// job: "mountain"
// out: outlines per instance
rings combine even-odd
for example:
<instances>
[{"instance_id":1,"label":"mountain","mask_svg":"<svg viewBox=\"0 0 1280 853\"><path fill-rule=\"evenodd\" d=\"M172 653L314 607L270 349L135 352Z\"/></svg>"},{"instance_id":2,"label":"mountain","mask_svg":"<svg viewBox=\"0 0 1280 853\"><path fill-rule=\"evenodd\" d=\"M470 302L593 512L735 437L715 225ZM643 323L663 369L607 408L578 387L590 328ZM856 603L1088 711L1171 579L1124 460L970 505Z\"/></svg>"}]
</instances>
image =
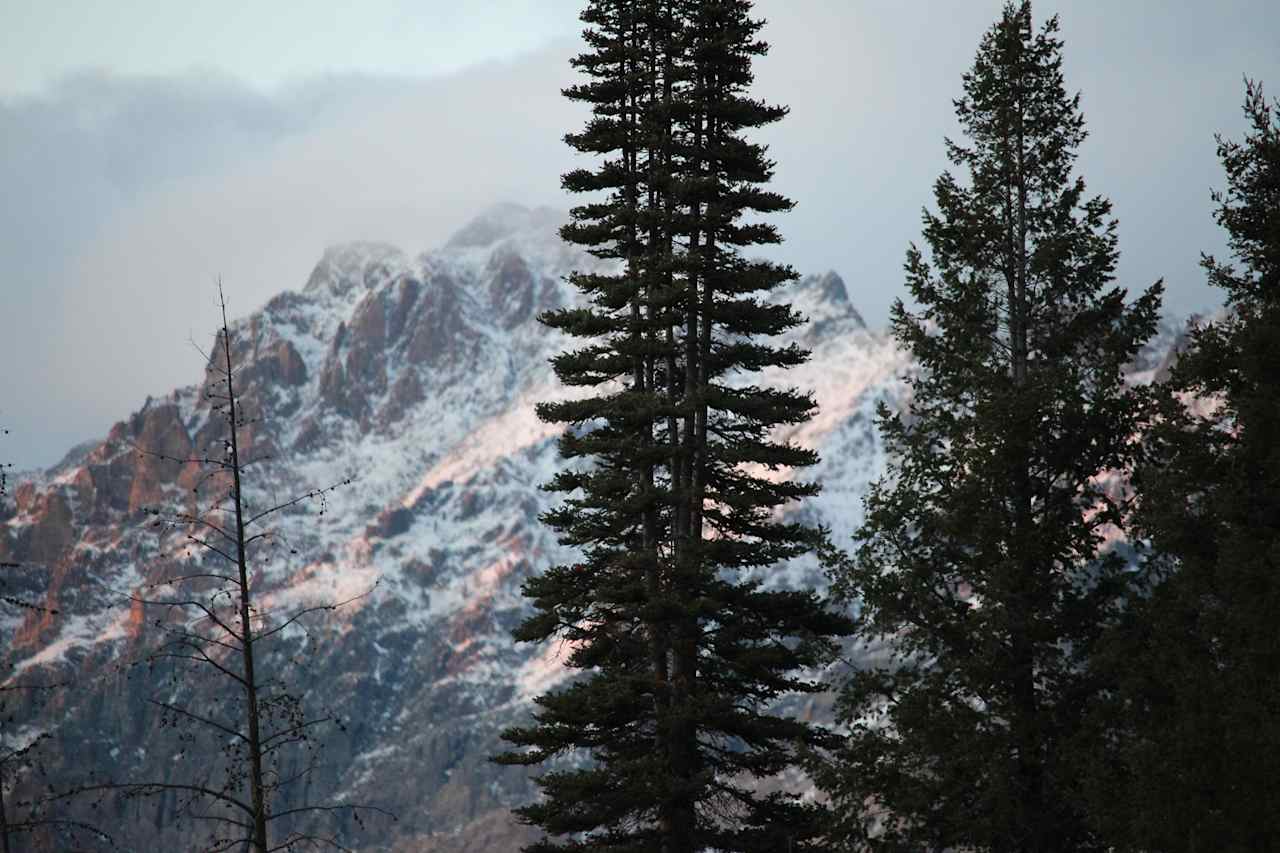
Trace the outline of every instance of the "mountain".
<instances>
[{"instance_id":1,"label":"mountain","mask_svg":"<svg viewBox=\"0 0 1280 853\"><path fill-rule=\"evenodd\" d=\"M538 489L558 465L554 430L535 419L533 403L562 395L547 360L566 344L536 322L537 313L578 300L563 276L601 264L558 240L559 213L505 204L470 222L442 247L415 257L374 242L344 245L327 250L300 291L285 291L233 326L245 409L259 420L248 430L249 453L271 456L246 485L246 498L264 500L355 477L331 495L324 512L287 513L277 527L293 553L259 567L253 584L261 603L277 610L360 597L315 621L286 651L307 658L293 676L307 691L307 701L338 709L351 724L328 741L317 787L349 801L377 803L399 814L397 823L369 821L360 850L509 852L528 834L508 814L536 792L525 769L489 765L501 729L529 715L531 698L564 678L560 648L516 646L508 634L525 612L519 585L529 575L570 556L536 519L553 498ZM158 576L172 546L147 529L147 507L178 503L191 488L190 475L138 454L137 446L181 456L219 436L200 383L148 401L101 440L77 447L57 466L24 478L0 506L0 560L24 565L5 574L6 587L60 612L20 609L3 615L9 677L39 672L75 681L44 707L22 709L35 723L4 735L12 743L46 730L57 736L48 767L55 776L96 767L129 778L167 778L175 772L173 753L154 733L157 716L144 700L156 686L142 672L120 668L154 640L150 614L125 599ZM789 335L814 353L803 367L763 377L813 391L820 413L790 436L820 451L822 462L802 475L823 482L823 494L797 511L832 528L845 544L861 519L861 498L885 464L873 417L878 402L901 406L909 361L885 334L866 328L837 274L806 276L773 298L792 301L811 321ZM163 798L116 805L112 826L123 835L182 850L182 839L159 834L174 803ZM815 565L803 561L764 573L768 585L820 585ZM1134 371L1145 380L1158 372L1173 342L1171 330L1145 352Z\"/></svg>"}]
</instances>

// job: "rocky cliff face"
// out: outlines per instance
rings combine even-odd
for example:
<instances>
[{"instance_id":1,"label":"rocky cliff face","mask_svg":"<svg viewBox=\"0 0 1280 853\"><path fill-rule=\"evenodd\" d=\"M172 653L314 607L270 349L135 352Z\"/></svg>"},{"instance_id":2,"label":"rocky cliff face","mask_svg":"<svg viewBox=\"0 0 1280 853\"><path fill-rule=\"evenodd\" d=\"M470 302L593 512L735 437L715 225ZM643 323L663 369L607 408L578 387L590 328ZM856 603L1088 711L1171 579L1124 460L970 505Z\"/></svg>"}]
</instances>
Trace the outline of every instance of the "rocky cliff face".
<instances>
[{"instance_id":1,"label":"rocky cliff face","mask_svg":"<svg viewBox=\"0 0 1280 853\"><path fill-rule=\"evenodd\" d=\"M319 620L272 658L316 703L338 709L351 725L329 738L315 789L345 800L377 803L399 814L397 823L371 822L358 841L365 850L509 851L528 835L507 812L535 794L525 770L488 765L502 728L530 714L530 699L564 677L556 647L516 647L508 633L525 612L519 590L523 579L568 555L536 520L551 499L538 488L557 466L553 429L537 421L532 405L561 394L546 360L564 344L535 321L537 313L575 300L562 276L597 263L556 239L557 214L507 205L475 220L440 249L412 258L387 245L353 244L327 250L301 291L287 291L233 326L245 409L258 420L246 432L251 454L270 457L246 485L247 496L260 501L353 477L353 484L334 493L323 514L300 512L283 516L278 527L294 552L255 567L254 588L268 609L362 597ZM95 768L131 778L177 778L182 769L145 700L157 689L154 676L120 667L156 639L151 614L126 601L178 557L145 528L146 507L187 501L199 470L138 455L138 446L178 457L201 452L222 436L199 383L147 403L100 441L76 449L63 463L18 485L0 507L0 559L23 564L5 580L60 611L9 613L2 620L9 673L51 672L77 681L43 709L26 708L28 726L5 736L17 740L44 729L57 737L49 762L55 775ZM885 335L866 329L837 274L806 277L782 295L812 319L793 336L814 354L803 368L763 377L814 391L821 413L791 437L820 451L822 464L802 475L823 481L824 493L801 511L846 538L861 520L861 497L884 464L873 416L878 401L900 404L908 362ZM112 804L111 827L131 845L184 843L160 830L177 803L165 799ZM814 567L800 564L770 571L765 582L786 587L819 583ZM1157 346L1141 369L1158 370L1163 354Z\"/></svg>"}]
</instances>

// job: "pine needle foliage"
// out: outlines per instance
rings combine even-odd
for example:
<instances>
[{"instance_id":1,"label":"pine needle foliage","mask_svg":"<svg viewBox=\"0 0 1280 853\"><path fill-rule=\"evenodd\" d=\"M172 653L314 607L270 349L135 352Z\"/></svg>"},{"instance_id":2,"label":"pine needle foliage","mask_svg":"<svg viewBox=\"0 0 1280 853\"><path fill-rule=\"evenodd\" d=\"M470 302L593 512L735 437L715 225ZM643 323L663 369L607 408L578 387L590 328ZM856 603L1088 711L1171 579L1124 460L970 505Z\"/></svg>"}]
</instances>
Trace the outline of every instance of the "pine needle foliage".
<instances>
[{"instance_id":1,"label":"pine needle foliage","mask_svg":"<svg viewBox=\"0 0 1280 853\"><path fill-rule=\"evenodd\" d=\"M1118 685L1098 714L1112 741L1111 759L1094 778L1093 806L1118 850L1237 851L1270 849L1280 837L1280 791L1274 780L1280 757L1280 577L1280 240L1280 103L1267 104L1261 84L1246 81L1244 112L1250 126L1242 142L1217 136L1217 152L1227 176L1227 190L1213 193L1216 220L1227 232L1234 264L1202 256L1209 283L1225 291L1227 307L1223 318L1191 329L1187 345L1163 389L1159 420L1150 435L1150 460L1139 472L1140 525L1153 550L1144 567L1154 587L1150 598L1137 602L1124 627L1111 635L1105 669Z\"/></svg>"},{"instance_id":2,"label":"pine needle foliage","mask_svg":"<svg viewBox=\"0 0 1280 853\"><path fill-rule=\"evenodd\" d=\"M517 813L549 834L526 851L763 851L820 849L824 808L784 792L760 794L760 784L796 767L798 747L831 745L831 733L770 710L779 697L824 689L804 673L827 661L849 621L828 612L813 592L767 589L761 581L770 568L814 550L819 532L786 520L779 511L817 490L777 473L815 463L815 453L774 438L776 428L807 421L815 407L809 395L751 384L759 369L799 365L808 353L769 341L803 321L787 305L765 297L796 274L786 266L743 258L742 251L779 242L777 230L757 217L788 210L792 202L767 189L774 165L746 133L784 117L786 109L750 99L751 60L767 51L747 2L625 2L594 0L583 14L589 51L573 63L588 80L565 91L594 111L585 131L565 137L577 150L603 159L597 168L564 175L567 190L607 196L575 207L563 237L616 264L617 273L573 276L589 305L546 314L544 323L586 342L553 362L562 383L590 390L575 401L540 405L541 418L568 426L560 446L570 464L548 485L567 499L544 518L583 558L530 580L524 588L536 611L515 636L529 642L569 641L568 666L583 672L572 684L538 698L534 724L503 733L518 749L496 759L511 764L561 763L538 778L544 797Z\"/></svg>"},{"instance_id":3,"label":"pine needle foliage","mask_svg":"<svg viewBox=\"0 0 1280 853\"><path fill-rule=\"evenodd\" d=\"M955 108L964 138L946 143L948 158L968 179L945 172L934 185L936 212L925 211L923 235L932 259L912 245L904 265L915 311L898 302L891 313L894 334L919 362L907 414L880 410L880 425L891 456L890 472L870 490L857 555L833 566L835 590L860 603L859 638L869 653L839 696L839 715L852 729L838 761L819 774L841 817L833 834L847 850L1085 851L1099 848L1082 814L1069 745L1078 737L1077 708L1097 689L1085 667L1101 629L1114 616L1128 584L1127 561L1106 543L1126 528L1127 495L1108 484L1132 465L1144 402L1124 381L1122 369L1155 330L1160 284L1130 302L1112 280L1118 256L1115 222L1107 199L1086 194L1084 181L1071 173L1086 130L1078 98L1065 92L1057 18L1034 28L1030 3L1008 4L982 41Z\"/></svg>"}]
</instances>

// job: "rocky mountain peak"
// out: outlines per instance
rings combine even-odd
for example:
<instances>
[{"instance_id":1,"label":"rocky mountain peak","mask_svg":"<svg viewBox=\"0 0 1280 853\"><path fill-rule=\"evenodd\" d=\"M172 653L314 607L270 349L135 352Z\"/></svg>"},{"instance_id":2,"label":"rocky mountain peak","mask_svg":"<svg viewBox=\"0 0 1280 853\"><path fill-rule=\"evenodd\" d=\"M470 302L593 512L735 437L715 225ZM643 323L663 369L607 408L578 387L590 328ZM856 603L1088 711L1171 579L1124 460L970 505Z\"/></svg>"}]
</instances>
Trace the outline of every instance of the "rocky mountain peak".
<instances>
[{"instance_id":1,"label":"rocky mountain peak","mask_svg":"<svg viewBox=\"0 0 1280 853\"><path fill-rule=\"evenodd\" d=\"M817 334L826 330L831 323L843 323L857 329L866 329L863 318L850 301L844 280L834 271L804 276L797 281L770 294L769 300L775 302L788 302L809 321L812 334Z\"/></svg>"},{"instance_id":2,"label":"rocky mountain peak","mask_svg":"<svg viewBox=\"0 0 1280 853\"><path fill-rule=\"evenodd\" d=\"M325 293L337 296L346 296L357 290L371 289L386 279L391 272L408 266L408 259L404 252L392 245L378 242L349 242L327 248L309 276L302 292L310 294Z\"/></svg>"},{"instance_id":3,"label":"rocky mountain peak","mask_svg":"<svg viewBox=\"0 0 1280 853\"><path fill-rule=\"evenodd\" d=\"M463 249L487 247L523 232L541 233L550 238L554 237L558 228L566 219L565 213L546 206L531 208L512 203L502 203L488 209L459 229L445 244L445 249Z\"/></svg>"},{"instance_id":4,"label":"rocky mountain peak","mask_svg":"<svg viewBox=\"0 0 1280 853\"><path fill-rule=\"evenodd\" d=\"M253 566L267 610L364 596L311 626L317 641L302 690L314 691L353 722L349 734L325 745L323 782L351 800L376 803L400 814L397 824L371 827L362 850L513 851L527 838L508 810L537 796L526 770L489 764L502 728L528 720L530 698L565 677L561 650L512 644L510 630L526 612L519 588L528 575L576 557L537 520L557 499L540 488L558 467L555 426L539 421L533 404L565 395L547 360L566 344L535 321L537 312L575 298L561 278L601 263L557 239L562 213L502 204L465 225L445 246L412 258L385 243L351 243L327 249L301 291L287 291L233 326L244 403L254 421L242 437L251 453L269 457L245 488L255 500L290 495L355 476L356 482L332 495L323 516L298 512L280 516L279 536L298 552ZM157 465L134 452L134 444L178 456L210 446L222 435L197 383L150 402L109 434L0 501L0 558L46 569L61 617L46 623L22 614L7 627L10 663L78 673L86 687L38 721L68 745L51 765L54 774L96 766L139 778L160 778L174 765L143 700L146 679L114 680L106 675L126 643L149 641L149 622L117 602L157 577L165 554L144 526L143 507L185 498L196 485L194 468ZM770 297L791 302L810 322L783 337L813 351L812 359L794 369L741 377L741 381L812 391L820 412L785 437L818 450L822 461L806 472L778 472L822 481L823 491L806 506L807 519L849 532L861 522L862 498L884 467L884 453L874 422L877 403L900 404L908 359L886 336L866 329L838 274L806 276ZM761 582L794 589L821 582L815 564L770 568ZM192 849L186 838L147 839L157 849Z\"/></svg>"},{"instance_id":5,"label":"rocky mountain peak","mask_svg":"<svg viewBox=\"0 0 1280 853\"><path fill-rule=\"evenodd\" d=\"M825 300L837 305L851 305L844 281L836 272L832 270L817 276L814 285Z\"/></svg>"}]
</instances>

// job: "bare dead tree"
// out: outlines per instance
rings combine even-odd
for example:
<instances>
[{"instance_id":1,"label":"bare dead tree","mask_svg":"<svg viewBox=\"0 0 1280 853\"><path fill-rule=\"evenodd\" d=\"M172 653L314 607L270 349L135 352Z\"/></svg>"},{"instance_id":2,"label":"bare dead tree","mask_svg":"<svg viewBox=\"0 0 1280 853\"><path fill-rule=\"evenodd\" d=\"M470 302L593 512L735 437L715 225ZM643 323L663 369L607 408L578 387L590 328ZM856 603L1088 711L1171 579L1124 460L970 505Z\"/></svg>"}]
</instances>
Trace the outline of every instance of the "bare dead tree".
<instances>
[{"instance_id":1,"label":"bare dead tree","mask_svg":"<svg viewBox=\"0 0 1280 853\"><path fill-rule=\"evenodd\" d=\"M167 799L172 820L198 822L211 828L200 842L204 851L252 850L256 853L315 849L344 850L342 824L348 818L360 828L367 814L395 817L375 806L340 802L312 802L309 789L318 766L324 728L345 729L341 716L328 709L312 713L282 671L305 666L317 640L307 618L337 610L371 590L345 600L276 608L255 587L272 552L297 553L281 530L269 523L285 513L316 506L323 515L329 494L351 482L350 478L260 505L246 497L246 476L269 457L246 454L245 431L256 420L245 416L238 380L234 337L220 284L221 323L213 352L206 356L208 375L204 391L211 413L226 422L226 432L210 446L179 457L143 447L135 448L141 456L170 464L194 477L195 484L182 507L149 509L150 523L173 559L160 577L129 596L132 604L154 615L147 623L163 640L132 663L162 677L157 693L146 701L158 714L159 725L178 739L174 761L191 768L188 779L139 781L92 778L71 793Z\"/></svg>"}]
</instances>

